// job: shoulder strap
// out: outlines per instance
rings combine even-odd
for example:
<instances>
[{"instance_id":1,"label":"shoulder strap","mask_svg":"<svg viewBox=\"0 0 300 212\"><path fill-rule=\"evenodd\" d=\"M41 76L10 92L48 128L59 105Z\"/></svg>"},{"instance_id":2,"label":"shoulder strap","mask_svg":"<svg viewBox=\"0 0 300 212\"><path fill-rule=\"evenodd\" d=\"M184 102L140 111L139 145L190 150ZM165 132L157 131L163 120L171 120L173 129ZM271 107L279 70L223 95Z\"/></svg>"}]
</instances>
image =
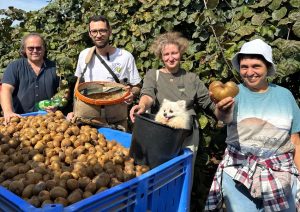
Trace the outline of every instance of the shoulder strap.
<instances>
[{"instance_id":1,"label":"shoulder strap","mask_svg":"<svg viewBox=\"0 0 300 212\"><path fill-rule=\"evenodd\" d=\"M160 72L158 68L156 71L156 83L158 81L159 73Z\"/></svg>"},{"instance_id":2,"label":"shoulder strap","mask_svg":"<svg viewBox=\"0 0 300 212\"><path fill-rule=\"evenodd\" d=\"M96 56L101 62L110 73L113 77L116 82L119 83L120 83L120 81L113 71L111 69L106 63L101 56L96 53L96 50L94 53Z\"/></svg>"},{"instance_id":3,"label":"shoulder strap","mask_svg":"<svg viewBox=\"0 0 300 212\"><path fill-rule=\"evenodd\" d=\"M95 54L100 61L110 73L113 77L116 82L119 83L120 83L120 81L113 71L111 69L105 62L102 57L97 54L96 52L96 48L94 45L89 51L85 59L85 67L81 75L79 82L83 82L84 80L83 75L84 77L85 71L86 73L88 63L90 62L94 54Z\"/></svg>"},{"instance_id":4,"label":"shoulder strap","mask_svg":"<svg viewBox=\"0 0 300 212\"><path fill-rule=\"evenodd\" d=\"M85 59L85 66L79 80L80 83L84 81L84 78L83 77L87 69L87 66L88 64L91 60L94 54L96 47L94 46L92 47L91 47Z\"/></svg>"}]
</instances>

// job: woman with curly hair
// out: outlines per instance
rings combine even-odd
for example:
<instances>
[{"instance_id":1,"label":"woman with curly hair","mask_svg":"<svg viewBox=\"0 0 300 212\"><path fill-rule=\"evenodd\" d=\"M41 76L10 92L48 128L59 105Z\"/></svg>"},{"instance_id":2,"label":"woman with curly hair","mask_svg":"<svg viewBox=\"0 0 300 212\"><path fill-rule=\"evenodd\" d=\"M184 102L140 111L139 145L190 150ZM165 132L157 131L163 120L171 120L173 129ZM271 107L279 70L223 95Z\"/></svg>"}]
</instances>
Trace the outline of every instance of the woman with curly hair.
<instances>
[{"instance_id":1,"label":"woman with curly hair","mask_svg":"<svg viewBox=\"0 0 300 212\"><path fill-rule=\"evenodd\" d=\"M164 99L172 101L184 100L186 103L186 107L193 121L190 123L193 130L193 132L191 136L185 140L184 147L189 147L194 153L194 161L197 152L199 141L199 132L198 123L196 119L195 105L204 110L214 111L215 107L214 103L210 99L208 90L196 74L191 72L187 72L180 67L182 56L188 47L189 41L178 32L167 32L157 37L151 45L150 50L153 54L163 62L164 66L156 70L151 70L147 72L144 78L144 83L141 92L140 100L138 105L133 106L130 112L130 119L134 122L134 113L141 114L150 109L152 113L156 114Z\"/></svg>"}]
</instances>

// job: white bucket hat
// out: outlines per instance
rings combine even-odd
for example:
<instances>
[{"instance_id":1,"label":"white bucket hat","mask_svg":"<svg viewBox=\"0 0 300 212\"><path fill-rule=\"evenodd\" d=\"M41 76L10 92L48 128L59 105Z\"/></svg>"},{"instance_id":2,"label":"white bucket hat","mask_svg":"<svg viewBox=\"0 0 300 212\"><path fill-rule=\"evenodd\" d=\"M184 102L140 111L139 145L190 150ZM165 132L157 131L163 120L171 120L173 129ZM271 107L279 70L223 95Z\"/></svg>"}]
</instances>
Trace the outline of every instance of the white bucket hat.
<instances>
[{"instance_id":1,"label":"white bucket hat","mask_svg":"<svg viewBox=\"0 0 300 212\"><path fill-rule=\"evenodd\" d=\"M239 52L233 57L232 61L231 61L234 68L239 71L239 66L238 55L243 54L255 54L263 56L266 60L267 61L273 65L268 69L268 74L266 75L270 76L274 75L276 70L275 68L275 64L273 63L272 56L272 50L271 46L270 46L260 39L256 39L249 42L246 42L241 48L240 52Z\"/></svg>"}]
</instances>

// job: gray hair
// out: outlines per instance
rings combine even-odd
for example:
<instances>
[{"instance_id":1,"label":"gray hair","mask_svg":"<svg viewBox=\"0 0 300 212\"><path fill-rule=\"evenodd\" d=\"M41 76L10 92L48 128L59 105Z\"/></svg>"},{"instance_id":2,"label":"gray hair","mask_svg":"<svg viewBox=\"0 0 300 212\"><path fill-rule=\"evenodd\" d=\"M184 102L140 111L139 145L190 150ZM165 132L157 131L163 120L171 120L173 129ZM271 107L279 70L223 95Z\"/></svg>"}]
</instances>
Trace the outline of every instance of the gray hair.
<instances>
[{"instance_id":1,"label":"gray hair","mask_svg":"<svg viewBox=\"0 0 300 212\"><path fill-rule=\"evenodd\" d=\"M24 36L21 41L21 44L19 52L20 52L20 55L26 58L27 58L26 52L25 49L26 46L25 45L28 38L33 37L38 37L42 40L43 46L45 50L44 59L47 57L47 48L46 43L44 39L41 34L35 32L31 32L33 33L30 33Z\"/></svg>"}]
</instances>

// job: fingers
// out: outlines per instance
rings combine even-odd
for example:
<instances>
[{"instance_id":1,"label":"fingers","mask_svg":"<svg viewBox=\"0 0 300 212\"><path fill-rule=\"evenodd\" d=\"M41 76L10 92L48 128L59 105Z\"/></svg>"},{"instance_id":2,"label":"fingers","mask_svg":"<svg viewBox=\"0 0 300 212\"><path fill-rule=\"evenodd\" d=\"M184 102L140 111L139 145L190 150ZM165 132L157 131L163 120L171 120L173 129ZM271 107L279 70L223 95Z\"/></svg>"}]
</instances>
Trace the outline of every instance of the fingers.
<instances>
[{"instance_id":1,"label":"fingers","mask_svg":"<svg viewBox=\"0 0 300 212\"><path fill-rule=\"evenodd\" d=\"M209 96L212 101L216 104L219 102L214 98L214 97L212 92L209 92Z\"/></svg>"},{"instance_id":2,"label":"fingers","mask_svg":"<svg viewBox=\"0 0 300 212\"><path fill-rule=\"evenodd\" d=\"M70 121L72 120L74 116L74 112L70 112L69 114L68 112L66 119Z\"/></svg>"},{"instance_id":3,"label":"fingers","mask_svg":"<svg viewBox=\"0 0 300 212\"><path fill-rule=\"evenodd\" d=\"M234 99L232 97L229 97L225 98L217 103L216 106L219 110L225 111L233 107L234 103Z\"/></svg>"},{"instance_id":4,"label":"fingers","mask_svg":"<svg viewBox=\"0 0 300 212\"><path fill-rule=\"evenodd\" d=\"M130 94L124 98L124 102L129 105L132 104L133 100L134 97L132 92L130 92Z\"/></svg>"},{"instance_id":5,"label":"fingers","mask_svg":"<svg viewBox=\"0 0 300 212\"><path fill-rule=\"evenodd\" d=\"M47 113L51 112L55 112L57 109L57 107L49 106L50 107L46 107L45 110Z\"/></svg>"},{"instance_id":6,"label":"fingers","mask_svg":"<svg viewBox=\"0 0 300 212\"><path fill-rule=\"evenodd\" d=\"M5 125L6 125L10 122L10 118L12 117L5 117L4 124Z\"/></svg>"},{"instance_id":7,"label":"fingers","mask_svg":"<svg viewBox=\"0 0 300 212\"><path fill-rule=\"evenodd\" d=\"M140 114L141 112L141 107L139 105L135 105L135 107L134 105L130 111L130 118L133 123L134 123L135 119L134 115L135 113Z\"/></svg>"},{"instance_id":8,"label":"fingers","mask_svg":"<svg viewBox=\"0 0 300 212\"><path fill-rule=\"evenodd\" d=\"M21 115L14 113L10 113L8 114L4 114L4 124L7 125L10 121L12 117L21 117Z\"/></svg>"},{"instance_id":9,"label":"fingers","mask_svg":"<svg viewBox=\"0 0 300 212\"><path fill-rule=\"evenodd\" d=\"M135 109L135 105L130 111L130 118L133 123L134 123L135 119L134 117Z\"/></svg>"}]
</instances>

